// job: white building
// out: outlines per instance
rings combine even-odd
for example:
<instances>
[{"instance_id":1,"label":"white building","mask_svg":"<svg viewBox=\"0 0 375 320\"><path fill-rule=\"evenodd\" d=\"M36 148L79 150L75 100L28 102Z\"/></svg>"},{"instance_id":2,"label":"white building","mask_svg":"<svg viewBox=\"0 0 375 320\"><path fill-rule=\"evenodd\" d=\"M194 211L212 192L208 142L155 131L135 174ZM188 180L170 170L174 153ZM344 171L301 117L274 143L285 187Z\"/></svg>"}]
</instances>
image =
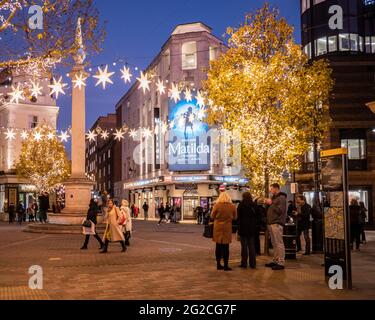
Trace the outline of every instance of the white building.
<instances>
[{"instance_id":1,"label":"white building","mask_svg":"<svg viewBox=\"0 0 375 320\"><path fill-rule=\"evenodd\" d=\"M10 103L10 98L9 93L12 92L12 86L17 88L18 84L23 88L30 87L30 77L23 75L13 75L3 70L0 74L0 214L4 220L7 216L7 211L10 203L14 203L15 205L21 201L27 206L30 200L35 197L35 187L31 185L26 181L17 177L15 173L15 167L20 155L22 143L21 133L34 128L40 124L47 124L56 130L59 109L56 105L56 101L50 96L50 90L47 85L51 82L46 78L38 80L39 85L41 88L41 95L36 99L29 94L25 88L25 100L19 101L19 103ZM6 133L11 129L14 133L14 139L6 139Z\"/></svg>"}]
</instances>

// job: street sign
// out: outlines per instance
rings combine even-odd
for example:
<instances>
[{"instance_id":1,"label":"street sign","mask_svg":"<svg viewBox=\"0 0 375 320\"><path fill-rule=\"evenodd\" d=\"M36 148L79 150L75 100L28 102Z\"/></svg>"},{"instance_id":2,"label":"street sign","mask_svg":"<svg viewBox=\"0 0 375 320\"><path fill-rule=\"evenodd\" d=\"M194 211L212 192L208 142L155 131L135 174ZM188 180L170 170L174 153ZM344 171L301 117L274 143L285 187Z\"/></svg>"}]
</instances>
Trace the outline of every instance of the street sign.
<instances>
[{"instance_id":1,"label":"street sign","mask_svg":"<svg viewBox=\"0 0 375 320\"><path fill-rule=\"evenodd\" d=\"M349 193L348 186L348 163L347 150L346 148L321 151L321 176L323 196L324 236L325 268L325 274L327 282L331 276L330 269L339 267L343 272L343 279L347 289L352 289L351 253L350 248L350 221L349 202L348 197Z\"/></svg>"}]
</instances>

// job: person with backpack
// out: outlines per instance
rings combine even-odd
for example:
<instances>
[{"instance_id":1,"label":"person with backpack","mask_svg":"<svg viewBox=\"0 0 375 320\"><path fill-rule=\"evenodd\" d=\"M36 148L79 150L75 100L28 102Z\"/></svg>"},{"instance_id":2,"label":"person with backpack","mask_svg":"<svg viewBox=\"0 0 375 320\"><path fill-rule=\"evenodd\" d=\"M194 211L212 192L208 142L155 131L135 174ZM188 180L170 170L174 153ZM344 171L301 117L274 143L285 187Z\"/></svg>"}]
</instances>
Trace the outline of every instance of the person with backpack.
<instances>
[{"instance_id":1,"label":"person with backpack","mask_svg":"<svg viewBox=\"0 0 375 320\"><path fill-rule=\"evenodd\" d=\"M259 228L261 221L260 213L258 211L257 205L253 201L252 195L248 192L243 193L243 200L239 205L237 209L238 236L240 236L241 246L241 263L240 267L246 269L249 261L249 265L251 269L256 269L256 238L259 233Z\"/></svg>"}]
</instances>

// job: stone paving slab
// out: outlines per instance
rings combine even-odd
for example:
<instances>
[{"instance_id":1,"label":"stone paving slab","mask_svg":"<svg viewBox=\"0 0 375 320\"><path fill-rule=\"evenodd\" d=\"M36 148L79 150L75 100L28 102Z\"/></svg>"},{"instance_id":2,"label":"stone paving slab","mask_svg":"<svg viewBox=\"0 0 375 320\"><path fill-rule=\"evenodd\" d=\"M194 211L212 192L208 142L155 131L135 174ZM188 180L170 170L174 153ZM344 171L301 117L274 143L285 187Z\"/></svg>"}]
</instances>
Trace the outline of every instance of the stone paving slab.
<instances>
[{"instance_id":1,"label":"stone paving slab","mask_svg":"<svg viewBox=\"0 0 375 320\"><path fill-rule=\"evenodd\" d=\"M322 299L326 300L343 299L375 299L375 233L368 232L369 243L362 247L362 251L353 253L353 275L354 291L331 291L324 282L323 258L321 255L299 256L297 261L288 262L286 271L275 272L263 266L270 259L264 256L258 257L258 270L243 270L238 268L240 245L236 240L231 246L231 264L235 271L228 273L217 271L214 256L214 244L208 239L202 238L202 226L188 225L163 225L159 227L153 222L136 221L131 245L126 253L120 253L120 244L111 244L107 255L99 254L97 241L91 238L88 252L79 250L83 240L82 235L45 235L24 233L20 227L0 223L0 300L16 299L29 300L91 300L98 299L149 300L202 299L257 300ZM39 265L43 267L44 277L44 290L29 290L28 285L29 278L28 269L31 265Z\"/></svg>"}]
</instances>

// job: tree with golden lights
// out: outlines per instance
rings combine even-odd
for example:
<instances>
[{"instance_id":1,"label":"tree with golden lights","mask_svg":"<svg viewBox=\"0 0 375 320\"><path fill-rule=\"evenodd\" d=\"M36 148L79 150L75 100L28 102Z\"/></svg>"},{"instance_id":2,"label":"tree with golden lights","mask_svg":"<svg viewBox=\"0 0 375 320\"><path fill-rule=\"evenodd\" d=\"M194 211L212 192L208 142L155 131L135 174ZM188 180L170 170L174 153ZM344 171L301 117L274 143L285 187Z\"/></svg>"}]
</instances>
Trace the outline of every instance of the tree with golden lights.
<instances>
[{"instance_id":1,"label":"tree with golden lights","mask_svg":"<svg viewBox=\"0 0 375 320\"><path fill-rule=\"evenodd\" d=\"M34 129L29 135L28 139L25 139L22 145L21 154L18 162L16 166L17 174L21 177L25 178L30 181L30 183L36 186L38 193L49 193L52 191L69 177L70 173L70 164L67 158L64 145L59 141L53 129L47 125L43 125Z\"/></svg>"},{"instance_id":2,"label":"tree with golden lights","mask_svg":"<svg viewBox=\"0 0 375 320\"><path fill-rule=\"evenodd\" d=\"M268 194L268 186L270 182L284 183L283 175L287 172L293 172L300 168L301 156L308 151L313 140L322 141L324 134L330 123L328 102L333 83L327 61L321 60L310 63L298 44L293 40L293 29L284 18L279 17L279 11L266 4L255 13L246 16L245 21L238 29L228 28L227 32L230 38L228 51L212 63L205 86L211 106L208 112L208 119L210 123L229 130L239 130L242 134L242 164L246 175L250 178L253 191L259 195Z\"/></svg>"}]
</instances>

